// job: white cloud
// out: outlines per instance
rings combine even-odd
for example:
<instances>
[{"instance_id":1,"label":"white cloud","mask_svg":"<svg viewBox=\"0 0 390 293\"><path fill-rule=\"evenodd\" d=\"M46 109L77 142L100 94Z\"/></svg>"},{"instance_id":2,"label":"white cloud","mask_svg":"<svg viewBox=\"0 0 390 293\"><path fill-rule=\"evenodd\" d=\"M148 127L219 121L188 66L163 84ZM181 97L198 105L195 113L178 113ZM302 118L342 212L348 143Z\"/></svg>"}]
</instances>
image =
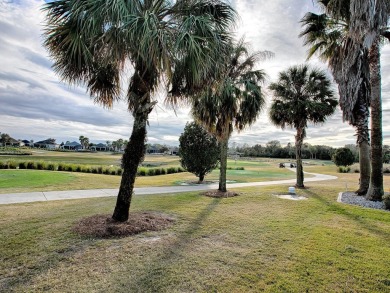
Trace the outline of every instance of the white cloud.
<instances>
[{"instance_id":1,"label":"white cloud","mask_svg":"<svg viewBox=\"0 0 390 293\"><path fill-rule=\"evenodd\" d=\"M40 0L25 0L11 1L0 0L0 131L5 132L16 138L37 140L53 137L58 141L75 140L81 135L89 137L91 141L114 140L120 138L129 139L133 120L124 102L117 103L111 111L93 103L82 87L71 87L60 82L50 67L52 63L47 52L42 46L42 38L44 15L40 10L45 2ZM315 9L311 1L303 0L286 1L282 0L236 0L232 2L240 15L239 25L237 29L237 36L246 35L246 41L251 43L254 50L269 50L275 53L275 57L261 63L259 67L265 69L269 76L270 81L276 80L278 72L292 65L303 63L306 58L306 48L302 47L302 40L297 37L301 29L299 20L307 11ZM178 137L182 132L186 122L192 120L187 107L180 107L174 112L160 102L150 117L149 142L156 143L178 144ZM355 142L354 129L341 121L341 116L339 112L321 126L309 126L307 133L307 142L314 144L324 144L338 146ZM268 141L276 139L285 144L293 141L295 131L290 129L282 130L272 126L265 110L253 126L238 134L234 133L232 140L239 143L264 144ZM386 64L390 58L390 45L382 49L383 71L383 116L384 142L390 145L390 65ZM326 68L322 63L314 59L312 64ZM162 102L164 94L160 93L158 98Z\"/></svg>"}]
</instances>

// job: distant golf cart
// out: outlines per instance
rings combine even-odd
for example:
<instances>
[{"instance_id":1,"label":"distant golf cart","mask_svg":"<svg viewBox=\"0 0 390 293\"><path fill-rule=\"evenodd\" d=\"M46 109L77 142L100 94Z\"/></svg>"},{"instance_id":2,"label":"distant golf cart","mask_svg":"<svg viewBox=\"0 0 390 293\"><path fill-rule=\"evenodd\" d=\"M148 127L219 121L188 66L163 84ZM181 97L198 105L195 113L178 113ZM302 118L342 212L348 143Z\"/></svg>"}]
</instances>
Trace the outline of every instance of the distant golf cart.
<instances>
[{"instance_id":1,"label":"distant golf cart","mask_svg":"<svg viewBox=\"0 0 390 293\"><path fill-rule=\"evenodd\" d=\"M295 163L287 162L285 163L281 163L279 164L279 168L287 168L285 167L290 168L296 168L296 164Z\"/></svg>"}]
</instances>

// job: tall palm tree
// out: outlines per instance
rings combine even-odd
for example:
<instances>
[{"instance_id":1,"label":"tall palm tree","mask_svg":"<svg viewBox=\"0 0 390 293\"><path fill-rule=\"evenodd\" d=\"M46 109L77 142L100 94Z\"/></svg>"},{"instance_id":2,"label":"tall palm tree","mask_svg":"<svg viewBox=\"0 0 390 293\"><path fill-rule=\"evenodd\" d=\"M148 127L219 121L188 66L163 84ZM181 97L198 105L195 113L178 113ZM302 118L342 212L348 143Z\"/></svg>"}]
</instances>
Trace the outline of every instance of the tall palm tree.
<instances>
[{"instance_id":1,"label":"tall palm tree","mask_svg":"<svg viewBox=\"0 0 390 293\"><path fill-rule=\"evenodd\" d=\"M305 45L311 45L307 55L309 60L313 55L318 54L321 60L329 64L337 82L345 84L337 78L338 74L334 72L340 67L334 65L339 57L335 54L346 44L349 27L349 14L348 7L349 1L344 1L340 14L337 19L332 17L325 13L319 15L309 12L302 18L301 22L305 28L299 36L305 37ZM359 189L355 192L360 195L366 194L369 186L370 178L370 154L369 119L369 110L370 100L368 87L369 83L367 74L367 67L362 76L362 82L358 91L353 95L342 94L346 91L340 90L340 105L343 112L343 120L347 120L350 124L356 128L357 144L359 147L359 154L360 172ZM368 55L366 51L361 57L361 61L368 65ZM324 11L329 4L329 0L317 1L321 3Z\"/></svg>"},{"instance_id":2,"label":"tall palm tree","mask_svg":"<svg viewBox=\"0 0 390 293\"><path fill-rule=\"evenodd\" d=\"M270 111L270 117L272 122L283 129L287 126L295 128L297 132L295 138L297 169L297 178L296 187L300 188L304 188L304 180L301 153L303 141L306 136L306 130L308 122L316 124L325 122L327 117L333 114L338 103L334 97L331 87L331 83L325 73L317 69L311 69L306 65L291 67L280 73L277 82L271 84L269 88L273 91L274 96Z\"/></svg>"},{"instance_id":3,"label":"tall palm tree","mask_svg":"<svg viewBox=\"0 0 390 293\"><path fill-rule=\"evenodd\" d=\"M370 94L367 85L371 86L371 128L372 132L371 163L371 173L369 185L365 179L365 188L361 188L357 191L361 194L367 193L367 198L374 200L380 200L383 194L383 170L382 159L381 92L380 53L380 42L385 39L390 40L390 31L387 27L390 13L390 3L386 0L371 1L361 0L348 1L344 0L319 0L326 12L320 18L328 20L326 25L317 26L322 33L315 32L315 14L312 23L306 26L314 28L311 32L308 28L308 39L317 40L317 45L332 42L338 44L334 49L330 61L336 80L339 84L340 93L348 94L353 97L344 97L350 110L349 102L353 101L354 93L359 92L365 94ZM329 29L338 30L339 37L326 40L320 36ZM347 29L340 29L339 24L344 22ZM361 164L362 171L368 164Z\"/></svg>"},{"instance_id":4,"label":"tall palm tree","mask_svg":"<svg viewBox=\"0 0 390 293\"><path fill-rule=\"evenodd\" d=\"M132 68L131 75L125 95L129 109L134 119L132 133L122 159L123 173L113 217L117 221L124 221L128 219L137 168L144 158L148 118L157 102L152 95L159 87L166 86L172 96L179 97L188 94L192 94L213 80L219 73L219 57L226 55L226 49L230 38L228 32L235 19L235 13L230 6L219 0L136 0L132 1L122 0L61 0L45 3L44 9L47 13L47 24L44 43L54 60L54 69L66 81L72 84L85 84L90 94L96 102L111 108L114 102L122 97L121 74L129 64Z\"/></svg>"},{"instance_id":5,"label":"tall palm tree","mask_svg":"<svg viewBox=\"0 0 390 293\"><path fill-rule=\"evenodd\" d=\"M228 141L235 127L239 131L255 122L265 103L261 85L264 81L265 77L265 73L261 70L254 70L256 62L273 54L269 52L257 52L252 54L247 50L247 45L242 38L236 45L231 45L229 58L226 61L224 72L221 79L216 82L217 84L214 88L210 87L192 100L192 114L196 121L203 125L208 131L212 133L218 138L220 146L220 167L219 190L226 193L226 177L227 161Z\"/></svg>"}]
</instances>

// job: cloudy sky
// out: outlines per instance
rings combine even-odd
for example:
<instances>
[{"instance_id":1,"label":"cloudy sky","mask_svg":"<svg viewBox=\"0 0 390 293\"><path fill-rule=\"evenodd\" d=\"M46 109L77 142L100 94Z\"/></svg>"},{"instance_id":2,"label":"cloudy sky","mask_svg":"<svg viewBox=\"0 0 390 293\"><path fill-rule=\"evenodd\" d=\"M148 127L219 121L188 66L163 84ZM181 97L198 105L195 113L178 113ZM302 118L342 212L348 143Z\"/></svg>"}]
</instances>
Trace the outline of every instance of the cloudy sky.
<instances>
[{"instance_id":1,"label":"cloudy sky","mask_svg":"<svg viewBox=\"0 0 390 293\"><path fill-rule=\"evenodd\" d=\"M82 87L71 87L61 82L51 69L51 61L46 50L41 46L44 16L40 9L45 2L40 0L0 0L0 132L9 134L16 139L32 139L36 141L52 137L58 141L77 140L80 135L88 136L92 142L100 142L108 140L129 139L132 125L132 118L124 103L116 103L113 109L107 110L93 103ZM232 4L241 16L236 29L237 36L245 35L253 50L268 50L274 52L275 57L260 63L258 67L266 70L269 82L275 81L279 72L291 66L305 62L307 48L302 47L302 40L297 37L301 29L299 21L306 12L318 10L311 0L233 0ZM191 120L188 109L179 109L175 112L165 107L160 101L151 115L148 136L149 143L158 143L176 145L186 122ZM325 144L335 146L341 146L355 142L354 129L342 121L339 109L323 126L310 126L307 132L307 142L314 144ZM254 144L262 144L275 139L284 144L294 141L294 131L289 129L283 131L271 125L265 110L252 127L238 134L234 133L231 142ZM383 127L385 144L390 144L390 44L382 49ZM327 69L325 65L314 59L309 63ZM272 96L267 92L267 100L271 100ZM158 98L161 102L164 97L161 93Z\"/></svg>"}]
</instances>

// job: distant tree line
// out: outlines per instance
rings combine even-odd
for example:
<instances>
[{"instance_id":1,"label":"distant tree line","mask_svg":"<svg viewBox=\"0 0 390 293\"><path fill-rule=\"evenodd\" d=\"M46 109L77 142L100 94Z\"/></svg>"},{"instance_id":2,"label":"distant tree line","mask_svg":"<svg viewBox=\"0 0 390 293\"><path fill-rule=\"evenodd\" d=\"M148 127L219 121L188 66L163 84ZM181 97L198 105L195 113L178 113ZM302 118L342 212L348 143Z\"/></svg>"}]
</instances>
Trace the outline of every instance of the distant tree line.
<instances>
[{"instance_id":1,"label":"distant tree line","mask_svg":"<svg viewBox=\"0 0 390 293\"><path fill-rule=\"evenodd\" d=\"M257 144L253 146L250 146L246 144L240 147L236 147L235 151L242 156L249 157L259 157L282 158L295 159L295 148L294 144L290 143L283 147L278 140L273 140L268 142L264 145ZM332 156L336 149L332 147L323 145L312 145L305 142L302 147L302 159L310 159L331 160Z\"/></svg>"}]
</instances>

